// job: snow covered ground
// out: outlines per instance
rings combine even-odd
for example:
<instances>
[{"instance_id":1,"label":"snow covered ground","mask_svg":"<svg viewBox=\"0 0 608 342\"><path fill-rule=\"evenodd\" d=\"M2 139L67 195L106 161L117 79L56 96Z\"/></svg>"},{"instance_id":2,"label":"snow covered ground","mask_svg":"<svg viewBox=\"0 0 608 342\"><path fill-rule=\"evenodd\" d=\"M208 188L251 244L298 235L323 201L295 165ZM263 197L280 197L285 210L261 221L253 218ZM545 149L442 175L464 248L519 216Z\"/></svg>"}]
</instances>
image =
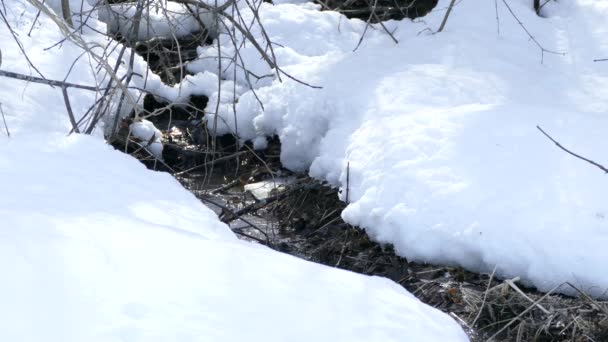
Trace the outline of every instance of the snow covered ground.
<instances>
[{"instance_id":1,"label":"snow covered ground","mask_svg":"<svg viewBox=\"0 0 608 342\"><path fill-rule=\"evenodd\" d=\"M331 12L322 12L313 4L262 5L259 15L272 42L279 65L293 76L324 89L312 89L284 77L282 82L264 77L252 90L230 93L230 85L210 96L212 105L219 98L219 132L233 132L263 148L266 136L277 134L282 142L282 162L293 170L310 170L311 175L345 188L347 163L350 167L349 205L342 214L347 222L364 227L376 240L393 243L397 252L411 260L455 264L479 271L497 270L499 277L519 277L543 291L568 280L594 296L604 296L608 288L608 274L605 270L608 238L608 182L604 172L559 150L535 128L537 124L569 148L604 165L608 164L606 132L608 125L608 64L592 61L608 57L608 0L578 0L549 2L543 9L543 18L537 17L528 0L508 0L509 6L543 47L563 54L543 54L500 1L458 1L443 33L430 34L439 27L449 1L442 0L434 11L422 20L385 23L400 43L395 45L379 25L368 30L361 46L353 53L366 24ZM236 80L244 89L246 85L245 67L258 76L273 73L250 44L239 51L245 63L237 67ZM216 45L200 49L201 60L190 65L190 71L218 72ZM220 35L222 56L232 58L236 52L230 39ZM222 77L232 80L235 67L224 62ZM254 27L254 36L263 40L262 29ZM239 97L234 116L231 95ZM254 16L245 10L246 23Z\"/></svg>"},{"instance_id":2,"label":"snow covered ground","mask_svg":"<svg viewBox=\"0 0 608 342\"><path fill-rule=\"evenodd\" d=\"M303 261L236 238L225 224L167 174L150 171L134 159L107 146L100 136L66 135L70 127L60 90L3 77L0 81L0 102L11 136L6 135L3 121L0 127L0 238L0 341L231 341L467 341L466 335L450 317L422 303L394 282L381 278L363 276ZM43 13L29 38L28 32L36 13L26 2L14 0L5 14L28 55L46 78L63 79L72 67L68 81L91 85L100 80L89 64L86 55L72 65L82 52L68 41L52 49L44 50L62 38L53 24ZM0 24L0 47L3 57L1 69L36 75L27 65L6 27ZM77 120L95 99L95 92L69 90ZM84 36L87 41L103 43L104 39L91 32Z\"/></svg>"}]
</instances>

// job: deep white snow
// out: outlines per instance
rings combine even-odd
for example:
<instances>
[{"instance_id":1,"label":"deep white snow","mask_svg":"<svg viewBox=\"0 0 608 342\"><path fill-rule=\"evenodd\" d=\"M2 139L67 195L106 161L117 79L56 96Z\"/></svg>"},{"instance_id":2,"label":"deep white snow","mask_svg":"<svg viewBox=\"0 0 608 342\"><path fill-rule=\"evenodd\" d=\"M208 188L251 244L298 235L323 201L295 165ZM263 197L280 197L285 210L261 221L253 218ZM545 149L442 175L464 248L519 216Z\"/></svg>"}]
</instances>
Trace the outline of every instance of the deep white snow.
<instances>
[{"instance_id":1,"label":"deep white snow","mask_svg":"<svg viewBox=\"0 0 608 342\"><path fill-rule=\"evenodd\" d=\"M278 135L282 143L282 163L293 170L309 170L310 174L345 189L348 164L350 173L348 206L342 215L347 222L364 227L376 240L393 243L398 253L412 260L461 265L476 271L490 271L496 267L499 277L519 277L543 291L568 280L594 296L604 296L608 286L608 274L605 270L608 238L608 181L602 170L562 152L536 129L537 124L570 149L608 166L606 131L608 124L608 64L592 60L608 57L608 0L579 0L551 2L543 8L543 18L536 16L529 0L507 0L510 7L544 48L562 54L542 53L500 1L468 1L458 1L443 33L432 34L439 26L449 1L444 0L423 20L385 23L400 44L395 44L379 25L369 29L361 46L354 52L366 23L329 12L322 12L313 4L262 5L260 15L280 66L288 73L323 90L306 87L283 76L283 83L276 76L252 83L255 90L230 92L228 87L221 92L218 120L214 117L215 106L207 119L218 123L219 133L231 132L264 148L267 135ZM237 66L236 80L242 87L248 86L244 68L258 75L274 75L250 43L238 52L246 63ZM217 45L201 48L200 61L190 64L190 71L218 72ZM226 59L236 55L231 41L220 34L221 52ZM222 77L232 79L235 66L224 61ZM255 37L263 39L261 28L254 26ZM235 95L238 99L235 116L232 104ZM211 104L219 99L215 92Z\"/></svg>"},{"instance_id":2,"label":"deep white snow","mask_svg":"<svg viewBox=\"0 0 608 342\"><path fill-rule=\"evenodd\" d=\"M386 279L364 276L303 261L236 238L225 224L168 174L149 171L136 160L111 148L100 137L102 130L96 130L94 136L67 135L70 127L60 90L3 77L0 81L0 101L11 136L5 135L4 122L0 121L0 240L0 341L62 342L71 341L227 341L467 341L466 335L450 317L420 302L400 286ZM28 31L37 12L25 2L14 0L6 15L33 62L47 78L63 79L72 67L68 81L88 85L108 81L102 74L96 74L86 54L71 65L83 52L68 41L52 49L44 50L62 38L53 23L42 13L29 38ZM1 69L36 75L28 66L5 26L0 25L0 47L3 57ZM72 106L78 120L95 100L96 93L70 89ZM135 125L134 132L144 139L157 132L145 122ZM105 39L87 30L83 39L103 46ZM150 84L177 96L182 93L159 85L158 78L149 75ZM135 66L141 71L146 66L138 59ZM99 22L92 20L91 25L104 28ZM56 8L58 1L46 1Z\"/></svg>"},{"instance_id":3,"label":"deep white snow","mask_svg":"<svg viewBox=\"0 0 608 342\"><path fill-rule=\"evenodd\" d=\"M467 341L466 335L450 317L420 302L400 286L387 279L364 276L303 261L252 243L239 241L216 216L167 174L148 171L138 162L92 137L37 134L3 139L0 145L0 182L5 195L0 198L0 266L3 276L0 286L0 340L7 341L64 342L69 341L332 341Z\"/></svg>"}]
</instances>

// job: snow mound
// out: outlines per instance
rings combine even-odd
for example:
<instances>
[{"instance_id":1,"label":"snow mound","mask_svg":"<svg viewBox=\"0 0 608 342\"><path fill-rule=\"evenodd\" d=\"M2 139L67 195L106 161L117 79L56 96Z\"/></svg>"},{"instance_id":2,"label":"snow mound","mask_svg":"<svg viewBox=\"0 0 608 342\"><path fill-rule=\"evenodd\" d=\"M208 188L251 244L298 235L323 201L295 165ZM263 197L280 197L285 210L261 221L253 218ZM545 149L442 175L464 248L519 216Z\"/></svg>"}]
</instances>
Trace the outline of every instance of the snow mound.
<instances>
[{"instance_id":1,"label":"snow mound","mask_svg":"<svg viewBox=\"0 0 608 342\"><path fill-rule=\"evenodd\" d=\"M496 266L500 277L518 276L543 291L568 280L594 296L604 296L608 287L608 273L604 272L608 239L608 205L604 199L608 189L605 175L600 170L559 150L535 128L539 125L569 148L603 164L608 164L606 134L608 123L608 67L592 60L608 56L608 1L549 2L538 18L528 0L508 1L509 6L546 49L567 54L542 53L499 0L498 19L494 2L462 1L455 7L442 34L428 34L438 28L450 1L444 0L422 21L385 22L400 44L395 44L379 25L365 31L365 23L330 12L320 12L318 5L261 5L260 16L280 64L288 74L323 89L312 89L284 77L282 83L275 77L253 85L253 90L231 94L238 97L235 116L228 103L217 112L219 133L233 133L263 148L263 136L278 135L282 143L282 163L293 170L310 170L310 174L344 188L349 164L349 205L342 215L347 222L364 227L378 241L394 243L397 252L411 260L462 265L475 271L490 271ZM261 75L273 73L250 44L239 51L247 69ZM216 46L201 49L201 61L191 66L191 70L217 72ZM220 40L225 58L234 55L230 41ZM245 75L237 73L237 82L247 87ZM231 78L233 65L227 67L222 77ZM261 29L253 27L254 36L263 39ZM366 36L360 47L353 52L364 32Z\"/></svg>"},{"instance_id":2,"label":"snow mound","mask_svg":"<svg viewBox=\"0 0 608 342\"><path fill-rule=\"evenodd\" d=\"M254 244L239 241L215 215L167 174L148 171L137 161L116 151L95 138L77 135L67 138L46 135L47 144L41 150L39 142L13 138L0 144L0 185L9 196L0 197L0 214L3 223L0 229L0 268L6 276L0 285L0 338L7 341L217 341L396 341L406 339L433 341L467 341L466 337L458 325L446 315L423 304L397 284L386 279L363 276L303 261Z\"/></svg>"}]
</instances>

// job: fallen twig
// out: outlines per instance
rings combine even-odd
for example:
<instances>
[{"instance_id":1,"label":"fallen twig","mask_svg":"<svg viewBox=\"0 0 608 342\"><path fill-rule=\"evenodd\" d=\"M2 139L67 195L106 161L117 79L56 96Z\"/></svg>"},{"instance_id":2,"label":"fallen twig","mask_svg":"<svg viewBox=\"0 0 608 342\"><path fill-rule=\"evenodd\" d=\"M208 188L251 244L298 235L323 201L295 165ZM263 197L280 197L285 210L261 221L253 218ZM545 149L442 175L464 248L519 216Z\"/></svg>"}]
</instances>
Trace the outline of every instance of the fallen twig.
<instances>
[{"instance_id":1,"label":"fallen twig","mask_svg":"<svg viewBox=\"0 0 608 342\"><path fill-rule=\"evenodd\" d=\"M74 88L87 90L92 91L96 91L100 90L98 87L82 85L67 82L56 80L51 80L38 77L34 76L30 76L23 74L2 70L0 70L0 76L12 78L17 79L24 81L45 84L52 86L62 87L70 87Z\"/></svg>"},{"instance_id":2,"label":"fallen twig","mask_svg":"<svg viewBox=\"0 0 608 342\"><path fill-rule=\"evenodd\" d=\"M558 147L569 154L575 157L595 166L599 168L606 173L608 173L608 168L598 163L587 158L581 156L567 149L554 139L547 133L538 125L537 124L537 129L542 133Z\"/></svg>"},{"instance_id":3,"label":"fallen twig","mask_svg":"<svg viewBox=\"0 0 608 342\"><path fill-rule=\"evenodd\" d=\"M350 162L347 162L347 168L346 183L345 202L347 204L349 203L349 199L350 175Z\"/></svg>"},{"instance_id":4,"label":"fallen twig","mask_svg":"<svg viewBox=\"0 0 608 342\"><path fill-rule=\"evenodd\" d=\"M556 290L564 284L559 284L561 285L558 285L553 288L548 292L523 311L517 316L509 321L508 323L491 336L487 339L488 342L491 341L499 335L506 329L521 318L524 315L535 307L539 303L546 298Z\"/></svg>"},{"instance_id":5,"label":"fallen twig","mask_svg":"<svg viewBox=\"0 0 608 342\"><path fill-rule=\"evenodd\" d=\"M516 286L515 281L519 280L519 278L514 278L516 279L508 279L504 282L523 297L532 303L533 303L542 311L546 314L550 316L551 312L538 303L536 303L528 296L518 287Z\"/></svg>"},{"instance_id":6,"label":"fallen twig","mask_svg":"<svg viewBox=\"0 0 608 342\"><path fill-rule=\"evenodd\" d=\"M442 32L447 22L447 20L451 12L455 2L455 0L451 0L446 13L438 30L437 33Z\"/></svg>"},{"instance_id":7,"label":"fallen twig","mask_svg":"<svg viewBox=\"0 0 608 342\"><path fill-rule=\"evenodd\" d=\"M517 16L512 9L508 4L506 0L502 0L502 1L510 13L524 31L528 36L530 40L534 42L537 47L541 50L541 64L543 63L544 59L544 52L548 53L553 54L565 56L567 54L562 52L557 52L546 49L542 46L530 32L523 23Z\"/></svg>"},{"instance_id":8,"label":"fallen twig","mask_svg":"<svg viewBox=\"0 0 608 342\"><path fill-rule=\"evenodd\" d=\"M67 92L67 87L63 86L65 87L62 87L62 91L63 97L68 115L69 118L72 125L72 131L76 133L80 133L77 122L76 122L72 108L70 103L69 96Z\"/></svg>"},{"instance_id":9,"label":"fallen twig","mask_svg":"<svg viewBox=\"0 0 608 342\"><path fill-rule=\"evenodd\" d=\"M471 326L475 326L476 323L481 315L482 312L487 299L488 294L490 289L490 287L496 271L497 270L497 266L495 266L492 272L488 281L488 285L487 285L479 311L475 318L471 324Z\"/></svg>"},{"instance_id":10,"label":"fallen twig","mask_svg":"<svg viewBox=\"0 0 608 342\"><path fill-rule=\"evenodd\" d=\"M10 134L6 121L4 113L2 107L2 103L0 103L0 113L1 113L4 124L6 131L8 137L10 138Z\"/></svg>"},{"instance_id":11,"label":"fallen twig","mask_svg":"<svg viewBox=\"0 0 608 342\"><path fill-rule=\"evenodd\" d=\"M601 306L598 302L594 300L587 294L579 289L575 286L569 282L564 283L569 286L579 293L580 295L592 304L599 311L600 311L605 314L608 315L608 310L607 310Z\"/></svg>"}]
</instances>

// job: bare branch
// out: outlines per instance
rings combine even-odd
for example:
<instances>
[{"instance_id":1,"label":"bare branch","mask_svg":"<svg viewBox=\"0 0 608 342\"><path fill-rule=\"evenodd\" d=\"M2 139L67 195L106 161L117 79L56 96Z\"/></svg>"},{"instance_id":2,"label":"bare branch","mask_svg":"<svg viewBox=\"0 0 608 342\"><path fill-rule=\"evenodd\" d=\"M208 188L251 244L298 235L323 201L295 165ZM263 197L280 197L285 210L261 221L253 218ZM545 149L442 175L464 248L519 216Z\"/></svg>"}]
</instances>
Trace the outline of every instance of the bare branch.
<instances>
[{"instance_id":1,"label":"bare branch","mask_svg":"<svg viewBox=\"0 0 608 342\"><path fill-rule=\"evenodd\" d=\"M29 66L35 70L43 79L45 77L44 76L39 70L31 61L28 56L22 44L17 35L11 26L3 12L4 11L0 11L0 16L11 34L15 42L24 56Z\"/></svg>"},{"instance_id":2,"label":"bare branch","mask_svg":"<svg viewBox=\"0 0 608 342\"><path fill-rule=\"evenodd\" d=\"M538 48L540 49L541 53L541 64L543 63L544 59L544 53L548 53L553 54L565 56L566 54L567 53L553 51L546 49L542 46L530 32L523 23L517 16L512 9L508 4L506 0L502 0L502 1L510 13L524 31L527 34L531 41L533 41Z\"/></svg>"},{"instance_id":3,"label":"bare branch","mask_svg":"<svg viewBox=\"0 0 608 342\"><path fill-rule=\"evenodd\" d=\"M72 127L73 132L78 133L80 133L77 122L76 122L71 105L69 100L69 96L67 92L67 87L63 86L65 87L62 87L62 92L66 108Z\"/></svg>"},{"instance_id":4,"label":"bare branch","mask_svg":"<svg viewBox=\"0 0 608 342\"><path fill-rule=\"evenodd\" d=\"M587 158L581 156L567 149L554 139L539 126L537 125L537 129L542 133L549 139L558 147L569 154L575 157L595 166L599 168L606 173L608 173L608 168L607 168L602 165Z\"/></svg>"},{"instance_id":5,"label":"bare branch","mask_svg":"<svg viewBox=\"0 0 608 342\"><path fill-rule=\"evenodd\" d=\"M82 85L56 80L51 80L38 77L34 76L30 76L18 73L0 70L0 76L12 78L22 80L22 81L38 83L45 84L52 86L64 87L68 87L87 90L92 91L97 91L101 89L91 86Z\"/></svg>"},{"instance_id":6,"label":"bare branch","mask_svg":"<svg viewBox=\"0 0 608 342\"><path fill-rule=\"evenodd\" d=\"M442 32L447 22L447 20L451 12L455 2L455 0L451 0L446 13L438 30L437 33Z\"/></svg>"},{"instance_id":7,"label":"bare branch","mask_svg":"<svg viewBox=\"0 0 608 342\"><path fill-rule=\"evenodd\" d=\"M2 108L2 103L0 103L0 113L2 116L2 117L6 131L8 137L10 138L10 133L6 121L3 109Z\"/></svg>"}]
</instances>

